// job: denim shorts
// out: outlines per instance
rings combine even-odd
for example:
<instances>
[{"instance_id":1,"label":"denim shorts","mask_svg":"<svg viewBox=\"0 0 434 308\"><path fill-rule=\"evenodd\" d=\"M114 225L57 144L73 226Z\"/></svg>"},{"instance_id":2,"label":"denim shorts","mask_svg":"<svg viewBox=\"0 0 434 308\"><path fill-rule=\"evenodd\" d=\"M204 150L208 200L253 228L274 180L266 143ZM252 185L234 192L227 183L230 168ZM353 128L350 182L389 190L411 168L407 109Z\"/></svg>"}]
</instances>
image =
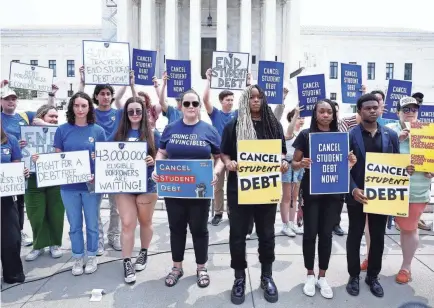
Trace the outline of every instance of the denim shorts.
<instances>
[{"instance_id":1,"label":"denim shorts","mask_svg":"<svg viewBox=\"0 0 434 308\"><path fill-rule=\"evenodd\" d=\"M302 179L304 174L304 169L294 170L293 170L291 165L290 164L288 171L282 174L282 182L285 183L297 183L301 182Z\"/></svg>"}]
</instances>

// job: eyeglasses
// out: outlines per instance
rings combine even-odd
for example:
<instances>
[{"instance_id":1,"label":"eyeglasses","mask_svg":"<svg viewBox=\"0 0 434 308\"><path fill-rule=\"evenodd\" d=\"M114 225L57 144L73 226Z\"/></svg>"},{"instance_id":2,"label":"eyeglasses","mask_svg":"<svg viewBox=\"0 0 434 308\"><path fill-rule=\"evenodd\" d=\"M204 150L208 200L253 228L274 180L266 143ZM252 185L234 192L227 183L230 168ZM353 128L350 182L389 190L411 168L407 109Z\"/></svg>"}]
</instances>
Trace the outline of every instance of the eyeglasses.
<instances>
[{"instance_id":1,"label":"eyeglasses","mask_svg":"<svg viewBox=\"0 0 434 308\"><path fill-rule=\"evenodd\" d=\"M133 115L141 116L143 111L141 110L143 109L136 109L134 110L132 109L127 111L129 117L130 116L135 116Z\"/></svg>"},{"instance_id":2,"label":"eyeglasses","mask_svg":"<svg viewBox=\"0 0 434 308\"><path fill-rule=\"evenodd\" d=\"M194 108L196 108L201 104L197 101L189 102L191 101L189 101L185 101L181 104L183 104L183 107L188 108L190 107L191 104Z\"/></svg>"},{"instance_id":3,"label":"eyeglasses","mask_svg":"<svg viewBox=\"0 0 434 308\"><path fill-rule=\"evenodd\" d=\"M408 113L412 112L414 113L418 112L418 109L420 108L414 107L403 107L402 109L403 113Z\"/></svg>"}]
</instances>

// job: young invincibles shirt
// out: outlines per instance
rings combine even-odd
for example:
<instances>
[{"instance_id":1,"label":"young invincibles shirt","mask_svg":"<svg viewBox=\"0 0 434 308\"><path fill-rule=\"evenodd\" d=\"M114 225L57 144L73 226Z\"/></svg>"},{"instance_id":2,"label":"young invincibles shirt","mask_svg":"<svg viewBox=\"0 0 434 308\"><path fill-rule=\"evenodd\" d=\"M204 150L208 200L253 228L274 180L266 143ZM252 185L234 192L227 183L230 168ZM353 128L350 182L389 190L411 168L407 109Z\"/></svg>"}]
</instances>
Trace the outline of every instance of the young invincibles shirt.
<instances>
[{"instance_id":1,"label":"young invincibles shirt","mask_svg":"<svg viewBox=\"0 0 434 308\"><path fill-rule=\"evenodd\" d=\"M121 120L123 112L123 109L115 109L111 108L111 109L106 111L102 111L98 109L95 109L95 111L96 123L104 129L106 136L110 136L117 128Z\"/></svg>"},{"instance_id":2,"label":"young invincibles shirt","mask_svg":"<svg viewBox=\"0 0 434 308\"><path fill-rule=\"evenodd\" d=\"M168 106L167 112L163 112L163 116L166 116L168 119L168 124L170 124L182 118L182 111L173 107L174 106Z\"/></svg>"},{"instance_id":3,"label":"young invincibles shirt","mask_svg":"<svg viewBox=\"0 0 434 308\"><path fill-rule=\"evenodd\" d=\"M1 144L1 163L9 163L13 161L20 161L22 158L21 150L19 146L18 140L12 135L8 134L6 134L8 141L3 144Z\"/></svg>"},{"instance_id":4,"label":"young invincibles shirt","mask_svg":"<svg viewBox=\"0 0 434 308\"><path fill-rule=\"evenodd\" d=\"M209 116L211 120L213 125L217 130L221 137L222 133L223 135L223 130L227 123L228 123L236 116L238 112L237 110L226 113L214 107L210 115L209 113Z\"/></svg>"},{"instance_id":5,"label":"young invincibles shirt","mask_svg":"<svg viewBox=\"0 0 434 308\"><path fill-rule=\"evenodd\" d=\"M1 115L1 119L2 119L1 123L4 131L12 135L19 140L21 140L21 126L26 125L31 125L35 116L36 112L25 112L26 116L27 114L28 122L20 113L16 113L13 115L9 115L2 112Z\"/></svg>"},{"instance_id":6,"label":"young invincibles shirt","mask_svg":"<svg viewBox=\"0 0 434 308\"><path fill-rule=\"evenodd\" d=\"M95 142L101 142L106 141L106 136L103 128L96 124L90 124L86 126L79 126L66 123L59 126L55 133L54 142L54 148L59 149L63 152L80 151L85 150L89 151L89 156L92 175L94 173L94 161L91 157L91 155L95 150ZM80 183L76 184L61 185L62 190L80 190L88 191L86 183Z\"/></svg>"}]
</instances>

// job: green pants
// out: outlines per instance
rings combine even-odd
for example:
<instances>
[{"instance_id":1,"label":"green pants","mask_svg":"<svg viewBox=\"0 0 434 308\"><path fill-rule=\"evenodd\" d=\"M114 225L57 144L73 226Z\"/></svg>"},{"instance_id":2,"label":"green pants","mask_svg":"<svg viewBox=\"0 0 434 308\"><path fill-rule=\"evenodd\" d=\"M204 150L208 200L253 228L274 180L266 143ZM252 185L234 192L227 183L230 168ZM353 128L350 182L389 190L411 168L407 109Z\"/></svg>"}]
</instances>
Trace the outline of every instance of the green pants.
<instances>
[{"instance_id":1,"label":"green pants","mask_svg":"<svg viewBox=\"0 0 434 308\"><path fill-rule=\"evenodd\" d=\"M33 249L40 249L51 246L61 246L62 242L65 209L60 194L60 187L58 186L42 188L37 188L36 174L32 174L28 180L28 187L25 196L25 201L27 216L31 224L33 235Z\"/></svg>"}]
</instances>

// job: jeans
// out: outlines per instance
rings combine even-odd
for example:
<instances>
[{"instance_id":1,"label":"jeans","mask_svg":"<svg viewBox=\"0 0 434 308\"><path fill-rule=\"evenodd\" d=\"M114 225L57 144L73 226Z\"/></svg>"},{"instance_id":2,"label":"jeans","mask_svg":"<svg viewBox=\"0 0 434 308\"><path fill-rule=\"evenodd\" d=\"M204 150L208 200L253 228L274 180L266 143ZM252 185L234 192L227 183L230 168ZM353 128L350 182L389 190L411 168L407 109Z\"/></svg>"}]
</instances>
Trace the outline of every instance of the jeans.
<instances>
[{"instance_id":1,"label":"jeans","mask_svg":"<svg viewBox=\"0 0 434 308\"><path fill-rule=\"evenodd\" d=\"M108 230L107 234L108 238L109 238L116 235L120 235L120 219L113 193L108 195L110 210L110 217ZM100 242L104 243L104 226L102 223L101 217L101 213L99 211L98 217L99 239ZM100 208L102 200L100 197L99 202L99 208Z\"/></svg>"},{"instance_id":2,"label":"jeans","mask_svg":"<svg viewBox=\"0 0 434 308\"><path fill-rule=\"evenodd\" d=\"M98 225L99 209L101 194L90 193L86 191L61 190L61 195L66 212L69 224L70 224L70 230L69 234L72 248L72 254L74 258L80 258L84 256L83 216L83 211L86 224L86 231L87 253L88 256L96 256L98 248Z\"/></svg>"}]
</instances>

